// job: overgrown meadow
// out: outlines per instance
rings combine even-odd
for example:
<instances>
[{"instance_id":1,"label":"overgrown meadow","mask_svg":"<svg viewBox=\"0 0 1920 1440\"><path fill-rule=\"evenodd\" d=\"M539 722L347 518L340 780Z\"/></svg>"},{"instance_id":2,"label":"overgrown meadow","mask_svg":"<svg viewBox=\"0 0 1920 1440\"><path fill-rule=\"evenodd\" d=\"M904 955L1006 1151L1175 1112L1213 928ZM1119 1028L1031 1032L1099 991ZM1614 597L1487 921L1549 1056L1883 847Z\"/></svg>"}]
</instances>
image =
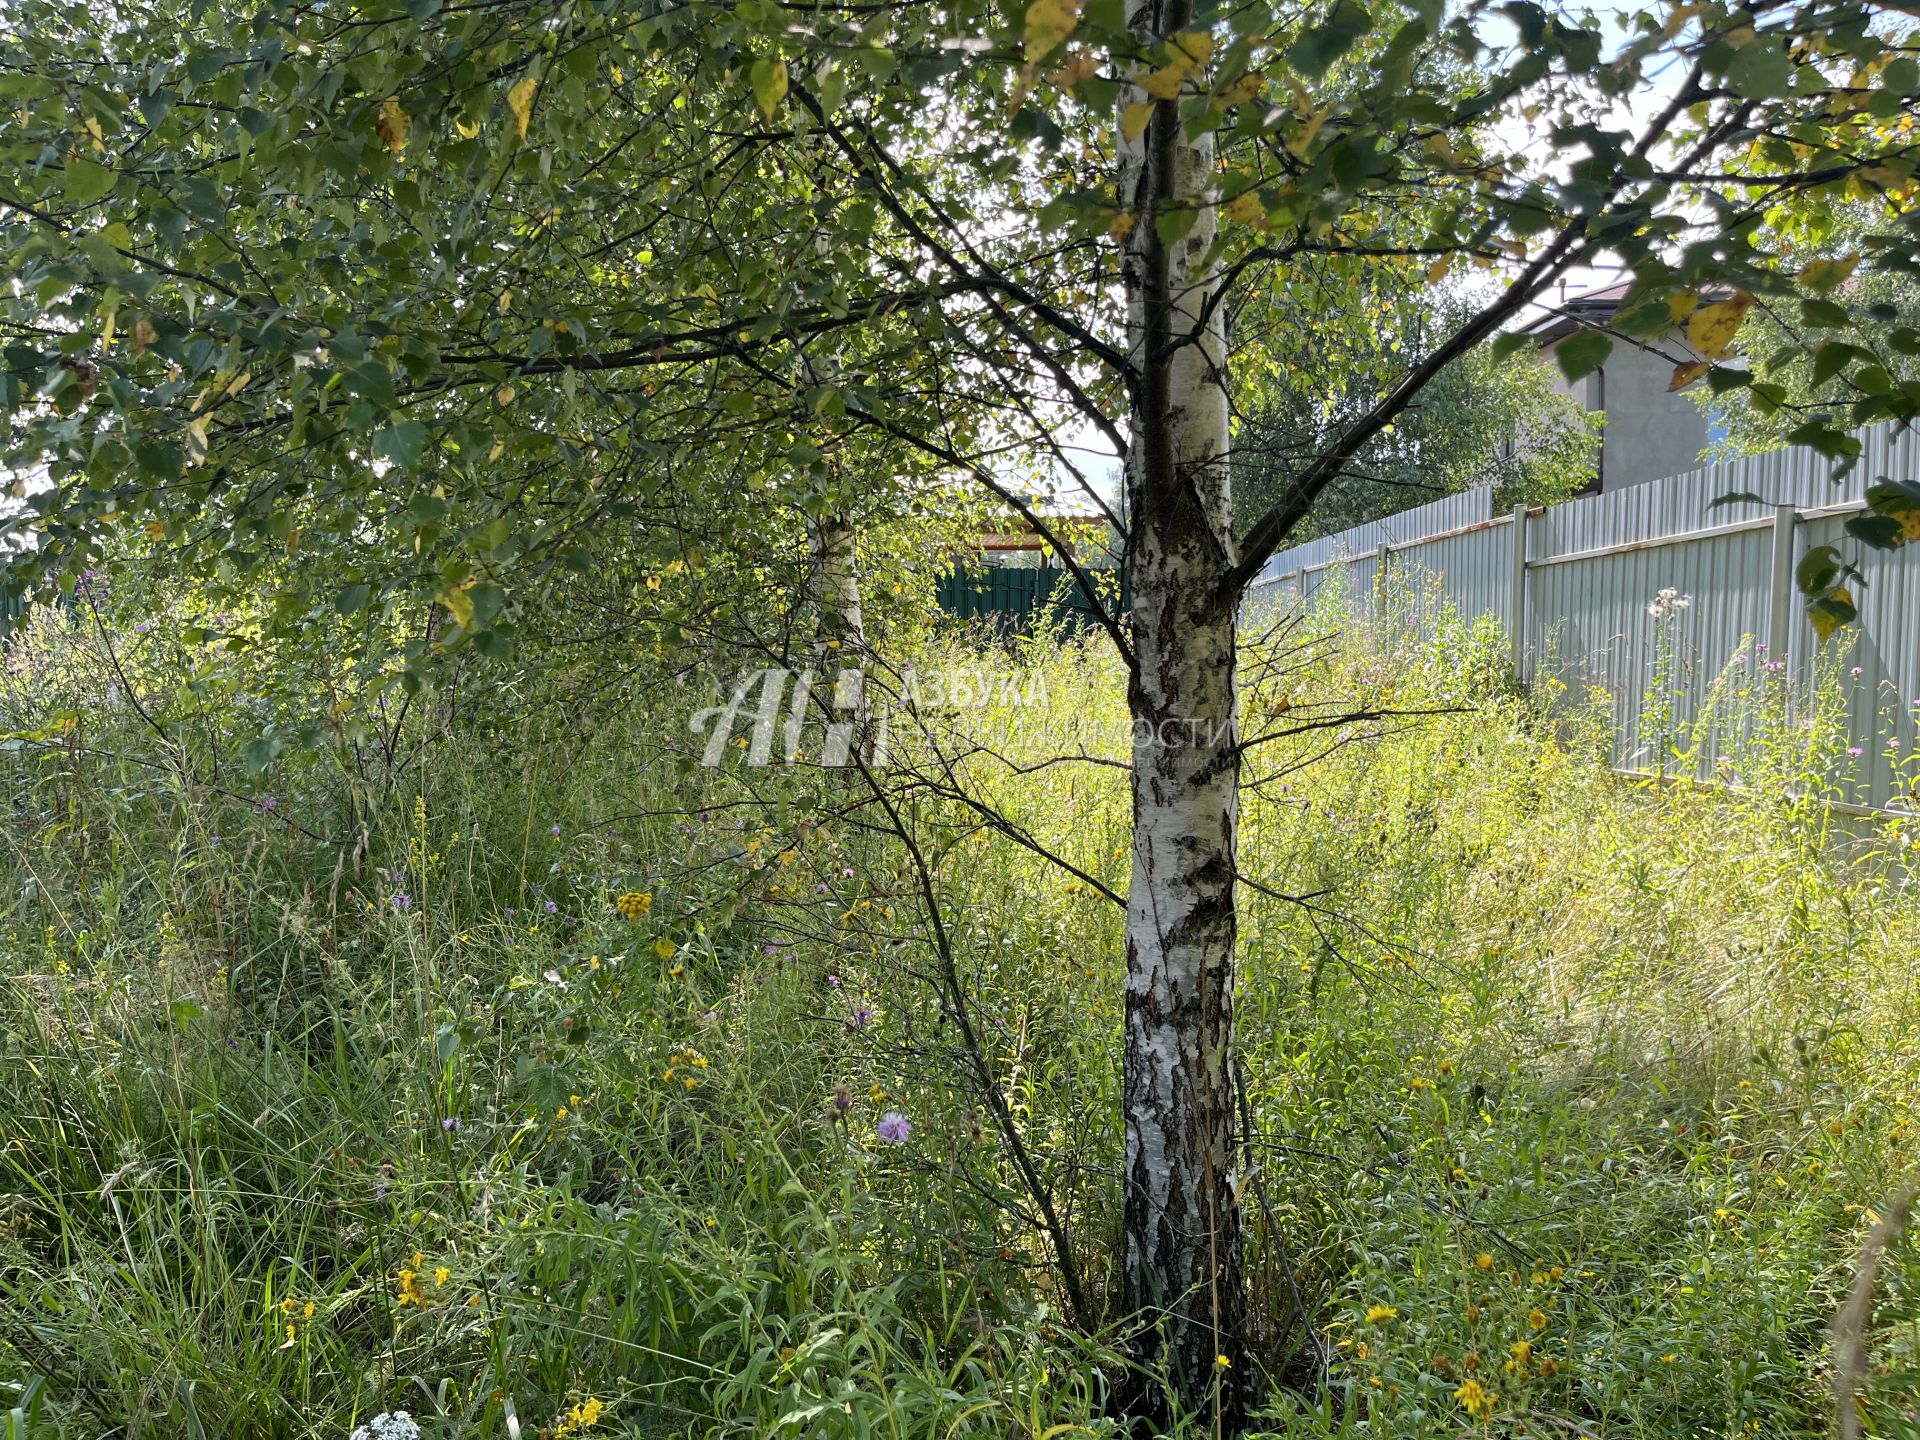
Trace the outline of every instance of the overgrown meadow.
<instances>
[{"instance_id":1,"label":"overgrown meadow","mask_svg":"<svg viewBox=\"0 0 1920 1440\"><path fill-rule=\"evenodd\" d=\"M423 691L339 689L268 703L238 616L203 617L181 602L43 611L7 652L0 697L0 1402L14 1436L327 1437L404 1409L427 1436L1057 1437L1117 1434L1107 1400L1124 1379L1117 1311L1121 910L1129 868L1124 687L1097 644L927 632L910 651L922 703L889 716L890 766L871 775L747 762L745 731L713 769L688 721L716 696L666 662ZM1788 702L1746 671L1725 685L1755 715L1732 788L1630 783L1611 773L1602 705L1563 689L1515 695L1502 683L1498 635L1451 624L1416 646L1326 609L1248 640L1240 1010L1259 1343L1218 1363L1270 1373L1274 1434L1821 1435L1832 1425L1832 1324L1869 1233L1913 1164L1920 918L1906 825L1839 821L1806 782L1845 762L1812 696ZM1920 1434L1920 1268L1895 1240L1874 1292L1864 1410L1869 1434ZM242 752L301 703L322 719L314 746ZM1072 1314L1055 1238L1064 1235L1091 1314Z\"/></svg>"}]
</instances>

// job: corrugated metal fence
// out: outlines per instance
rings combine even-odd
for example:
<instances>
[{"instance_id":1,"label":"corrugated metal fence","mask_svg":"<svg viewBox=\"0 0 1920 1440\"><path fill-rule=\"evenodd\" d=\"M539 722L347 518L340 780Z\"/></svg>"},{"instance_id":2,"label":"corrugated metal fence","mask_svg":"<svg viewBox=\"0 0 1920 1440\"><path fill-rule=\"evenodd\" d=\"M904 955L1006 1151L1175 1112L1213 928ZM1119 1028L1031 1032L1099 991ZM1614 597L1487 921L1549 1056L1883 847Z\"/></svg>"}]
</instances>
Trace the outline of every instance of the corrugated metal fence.
<instances>
[{"instance_id":1,"label":"corrugated metal fence","mask_svg":"<svg viewBox=\"0 0 1920 1440\"><path fill-rule=\"evenodd\" d=\"M1849 747L1861 752L1838 784L1847 802L1880 808L1916 808L1920 776L1911 768L1920 685L1920 545L1882 553L1847 539L1842 523L1864 507L1856 498L1874 479L1920 479L1920 436L1884 426L1858 432L1864 447L1859 466L1837 487L1826 459L1803 449L1781 450L1534 511L1493 516L1489 491L1469 492L1276 554L1256 583L1256 603L1300 603L1337 584L1352 605L1390 612L1421 628L1443 607L1468 620L1492 615L1507 629L1517 675L1535 683L1551 676L1604 689L1610 696L1626 767L1667 766L1650 733L1697 720L1716 681L1742 668L1808 685L1816 662L1827 665L1846 692ZM1794 589L1793 569L1809 546L1831 543L1857 560L1866 580L1855 589L1861 622L1821 650ZM1667 588L1688 602L1663 623L1648 609ZM1762 500L1712 506L1717 496L1750 491ZM1710 775L1722 761L1702 755L1700 769Z\"/></svg>"}]
</instances>

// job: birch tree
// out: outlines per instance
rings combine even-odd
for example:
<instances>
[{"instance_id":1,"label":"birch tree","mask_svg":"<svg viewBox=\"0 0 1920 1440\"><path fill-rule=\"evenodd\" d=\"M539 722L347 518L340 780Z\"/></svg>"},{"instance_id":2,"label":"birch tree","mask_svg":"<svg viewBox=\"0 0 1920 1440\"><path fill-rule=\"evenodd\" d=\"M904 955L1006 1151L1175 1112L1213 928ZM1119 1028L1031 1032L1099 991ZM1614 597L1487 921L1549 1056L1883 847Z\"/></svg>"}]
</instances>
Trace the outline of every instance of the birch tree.
<instances>
[{"instance_id":1,"label":"birch tree","mask_svg":"<svg viewBox=\"0 0 1920 1440\"><path fill-rule=\"evenodd\" d=\"M105 555L144 552L184 575L258 575L281 588L274 621L289 644L319 617L429 604L447 620L407 655L411 676L447 647L507 657L554 574L591 562L593 544L649 545L660 505L699 506L752 546L756 507L815 505L839 455L875 445L1008 503L1068 555L1009 467L1038 465L1110 510L1069 431L1120 460L1133 611L1097 616L1125 665L1135 725L1133 879L1127 895L1122 1284L1148 1411L1206 1410L1231 1431L1259 1386L1240 1199L1250 1154L1232 1052L1238 865L1235 628L1248 586L1325 490L1463 354L1528 343L1510 332L1587 265L1618 266L1629 286L1613 322L1558 347L1570 379L1602 364L1617 334L1655 344L1679 325L1692 345L1673 376L1783 410L1798 402L1739 362L1743 318L1761 308L1846 404L1799 413L1790 435L1846 464L1852 425L1920 414L1920 391L1887 351L1920 347L1909 330L1864 327L1848 284L1856 267L1912 271L1919 55L1905 10L1856 0L1656 0L1617 31L1528 1L1202 5L1192 0L1035 0L1027 6L609 0L374 0L350 6L17 3L0 20L0 254L6 461L50 478L5 525L36 543L0 573L8 591L52 594ZM1288 462L1273 505L1236 534L1228 490L1237 325L1257 323L1265 294L1338 296L1371 266L1480 277L1479 302L1335 435ZM1793 254L1768 214L1840 192L1877 200L1887 223L1845 256ZM1920 532L1920 483L1874 476L1858 543L1895 545ZM1850 618L1853 557L1836 549L1802 571L1819 625ZM850 619L843 542L821 540L816 569Z\"/></svg>"}]
</instances>

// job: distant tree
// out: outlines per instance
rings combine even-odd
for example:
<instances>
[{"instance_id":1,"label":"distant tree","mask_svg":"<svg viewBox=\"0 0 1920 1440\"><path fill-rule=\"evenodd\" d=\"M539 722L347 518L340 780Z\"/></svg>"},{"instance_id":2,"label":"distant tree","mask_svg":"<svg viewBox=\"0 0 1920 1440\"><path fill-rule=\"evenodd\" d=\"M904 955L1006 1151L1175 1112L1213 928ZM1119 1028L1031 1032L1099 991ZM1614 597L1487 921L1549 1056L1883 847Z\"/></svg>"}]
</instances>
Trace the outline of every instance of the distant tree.
<instances>
[{"instance_id":1,"label":"distant tree","mask_svg":"<svg viewBox=\"0 0 1920 1440\"><path fill-rule=\"evenodd\" d=\"M1397 422L1372 440L1319 499L1293 538L1331 533L1474 487L1489 487L1494 508L1559 503L1591 483L1597 474L1600 419L1556 386L1552 366L1524 350L1498 360L1483 346L1445 365ZM1371 409L1406 370L1447 338L1472 311L1471 299L1451 292L1423 292L1425 278L1418 267L1409 274L1387 278L1384 294L1347 294L1342 302L1364 322L1329 328L1271 301L1259 339L1244 336L1236 357L1235 502L1237 524L1249 526L1277 499L1301 456L1315 453L1356 418Z\"/></svg>"}]
</instances>

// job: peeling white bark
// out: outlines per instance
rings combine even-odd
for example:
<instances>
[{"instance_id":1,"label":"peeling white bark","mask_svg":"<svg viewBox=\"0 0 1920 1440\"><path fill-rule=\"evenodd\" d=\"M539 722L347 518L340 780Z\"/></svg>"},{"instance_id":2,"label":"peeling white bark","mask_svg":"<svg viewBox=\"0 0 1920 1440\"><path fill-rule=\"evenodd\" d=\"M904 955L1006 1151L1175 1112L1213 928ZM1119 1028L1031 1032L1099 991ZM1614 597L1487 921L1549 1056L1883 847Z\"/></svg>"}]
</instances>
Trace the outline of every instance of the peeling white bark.
<instances>
[{"instance_id":1,"label":"peeling white bark","mask_svg":"<svg viewBox=\"0 0 1920 1440\"><path fill-rule=\"evenodd\" d=\"M1220 579L1232 563L1224 322L1215 298L1221 277L1207 256L1216 235L1213 137L1181 134L1175 105L1161 103L1144 135L1123 147L1122 203L1136 217L1122 264L1128 299L1131 408L1128 464L1133 641L1138 666L1129 697L1135 726L1133 871L1128 901L1125 1054L1125 1291L1130 1310L1160 1318L1158 1334L1143 1343L1144 1358L1167 1365L1187 1403L1210 1406L1217 1393L1230 1426L1251 1365L1239 1353L1244 1327L1243 1234L1237 1197L1233 1053L1234 880L1239 766L1235 726L1235 603L1221 594ZM1172 0L1146 0L1132 16L1135 27L1163 37L1189 28L1190 11ZM1170 246L1161 242L1156 215L1198 210L1193 227ZM1137 88L1122 106L1147 99Z\"/></svg>"}]
</instances>

